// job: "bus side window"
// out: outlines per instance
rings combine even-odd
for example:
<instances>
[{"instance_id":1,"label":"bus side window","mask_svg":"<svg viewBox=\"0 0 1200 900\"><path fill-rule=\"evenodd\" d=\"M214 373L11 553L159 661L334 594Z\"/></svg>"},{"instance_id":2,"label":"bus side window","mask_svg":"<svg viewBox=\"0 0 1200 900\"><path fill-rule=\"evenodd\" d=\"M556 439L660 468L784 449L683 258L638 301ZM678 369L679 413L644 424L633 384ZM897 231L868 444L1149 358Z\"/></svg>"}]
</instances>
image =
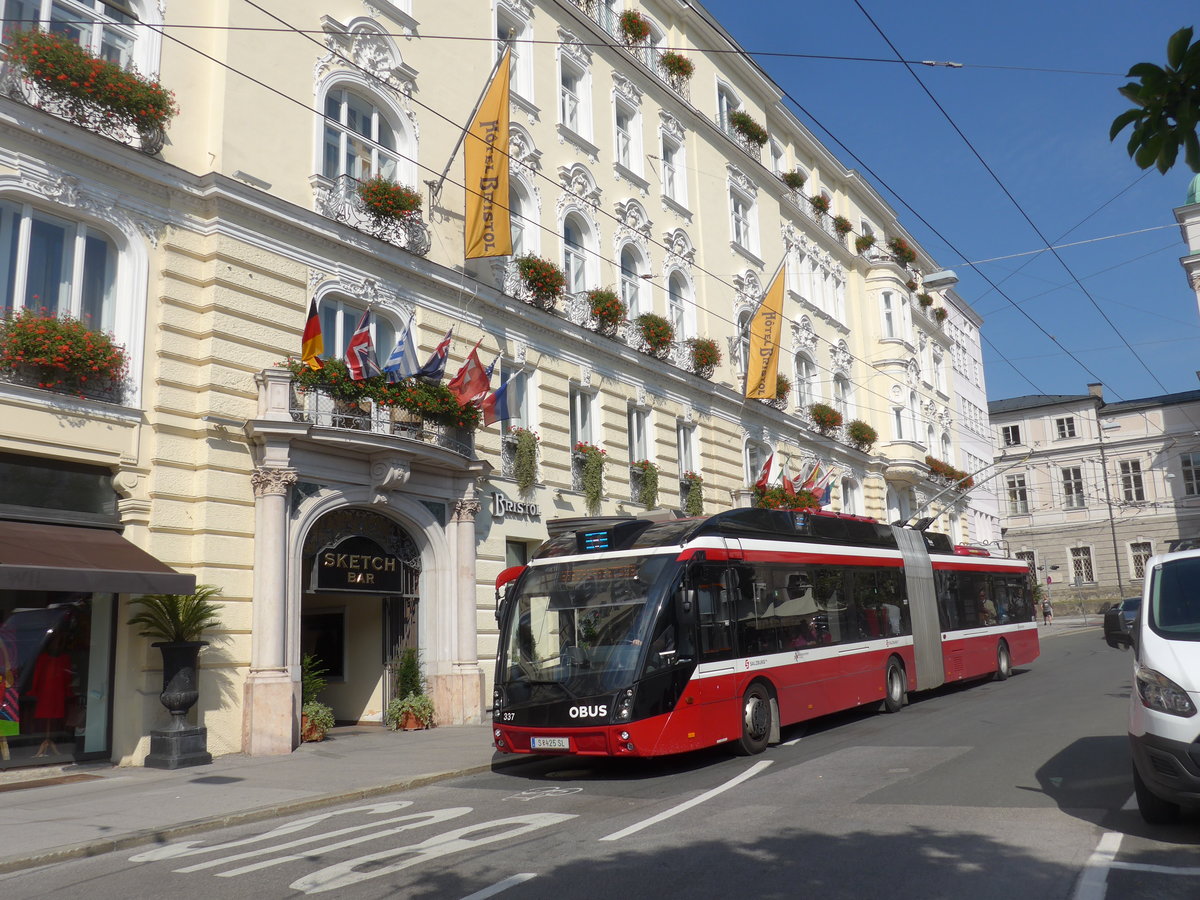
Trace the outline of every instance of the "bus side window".
<instances>
[{"instance_id":1,"label":"bus side window","mask_svg":"<svg viewBox=\"0 0 1200 900\"><path fill-rule=\"evenodd\" d=\"M730 600L724 580L724 569L706 566L696 570L695 588L697 592L699 647L700 661L728 659L732 654L730 611Z\"/></svg>"}]
</instances>

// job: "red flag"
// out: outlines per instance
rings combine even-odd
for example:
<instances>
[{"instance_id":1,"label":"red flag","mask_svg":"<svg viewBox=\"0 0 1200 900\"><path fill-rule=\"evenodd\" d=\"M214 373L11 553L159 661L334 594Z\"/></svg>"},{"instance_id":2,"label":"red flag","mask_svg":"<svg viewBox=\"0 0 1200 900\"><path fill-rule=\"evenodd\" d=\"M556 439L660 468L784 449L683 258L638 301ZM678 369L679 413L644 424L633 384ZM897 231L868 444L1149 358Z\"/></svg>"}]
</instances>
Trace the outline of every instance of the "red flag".
<instances>
[{"instance_id":1,"label":"red flag","mask_svg":"<svg viewBox=\"0 0 1200 900\"><path fill-rule=\"evenodd\" d=\"M323 368L323 363L320 358L324 351L323 337L315 300L310 302L310 308L303 332L302 339L302 362L314 370L319 370Z\"/></svg>"},{"instance_id":2,"label":"red flag","mask_svg":"<svg viewBox=\"0 0 1200 900\"><path fill-rule=\"evenodd\" d=\"M785 471L782 477L782 485L786 492L790 494L796 494L796 486L792 479L789 478Z\"/></svg>"},{"instance_id":3,"label":"red flag","mask_svg":"<svg viewBox=\"0 0 1200 900\"><path fill-rule=\"evenodd\" d=\"M756 482L754 487L765 491L775 480L778 475L778 468L775 464L775 455L773 451L765 462L760 476Z\"/></svg>"},{"instance_id":4,"label":"red flag","mask_svg":"<svg viewBox=\"0 0 1200 900\"><path fill-rule=\"evenodd\" d=\"M457 374L447 384L448 389L453 393L460 404L465 405L481 397L488 392L490 385L489 380L477 354L480 340L469 353L465 362Z\"/></svg>"}]
</instances>

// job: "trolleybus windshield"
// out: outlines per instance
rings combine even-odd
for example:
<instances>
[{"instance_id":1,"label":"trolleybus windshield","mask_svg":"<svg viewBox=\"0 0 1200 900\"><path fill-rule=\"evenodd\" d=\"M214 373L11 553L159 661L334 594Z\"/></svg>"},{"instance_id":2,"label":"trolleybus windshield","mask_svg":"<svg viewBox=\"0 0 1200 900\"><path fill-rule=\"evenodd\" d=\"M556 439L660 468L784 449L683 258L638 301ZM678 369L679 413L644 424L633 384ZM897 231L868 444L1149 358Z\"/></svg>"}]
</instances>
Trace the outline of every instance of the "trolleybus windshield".
<instances>
[{"instance_id":1,"label":"trolleybus windshield","mask_svg":"<svg viewBox=\"0 0 1200 900\"><path fill-rule=\"evenodd\" d=\"M563 695L577 697L613 689L631 683L673 567L673 553L623 558L594 558L530 567L511 599L504 643L505 680L510 686L557 685ZM519 690L512 696L531 698L533 693Z\"/></svg>"}]
</instances>

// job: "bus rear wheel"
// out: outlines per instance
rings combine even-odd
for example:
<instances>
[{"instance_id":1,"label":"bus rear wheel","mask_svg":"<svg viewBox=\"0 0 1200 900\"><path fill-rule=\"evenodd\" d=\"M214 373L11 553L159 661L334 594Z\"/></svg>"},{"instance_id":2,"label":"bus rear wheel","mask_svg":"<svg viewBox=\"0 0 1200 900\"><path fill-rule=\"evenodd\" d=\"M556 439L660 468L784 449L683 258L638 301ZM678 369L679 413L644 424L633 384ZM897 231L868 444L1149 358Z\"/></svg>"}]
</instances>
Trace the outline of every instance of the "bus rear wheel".
<instances>
[{"instance_id":1,"label":"bus rear wheel","mask_svg":"<svg viewBox=\"0 0 1200 900\"><path fill-rule=\"evenodd\" d=\"M886 685L886 693L883 702L883 710L888 713L895 713L901 710L905 701L907 690L907 684L903 669L896 659L891 659L888 664L885 675Z\"/></svg>"},{"instance_id":2,"label":"bus rear wheel","mask_svg":"<svg viewBox=\"0 0 1200 900\"><path fill-rule=\"evenodd\" d=\"M767 746L771 734L773 718L771 696L763 684L756 682L748 687L742 699L741 715L742 735L735 747L740 755L755 755L762 752Z\"/></svg>"},{"instance_id":3,"label":"bus rear wheel","mask_svg":"<svg viewBox=\"0 0 1200 900\"><path fill-rule=\"evenodd\" d=\"M1011 675L1012 669L1011 657L1009 649L1005 641L1001 641L998 646L997 655L997 667L993 675L993 679L998 682L1005 681Z\"/></svg>"}]
</instances>

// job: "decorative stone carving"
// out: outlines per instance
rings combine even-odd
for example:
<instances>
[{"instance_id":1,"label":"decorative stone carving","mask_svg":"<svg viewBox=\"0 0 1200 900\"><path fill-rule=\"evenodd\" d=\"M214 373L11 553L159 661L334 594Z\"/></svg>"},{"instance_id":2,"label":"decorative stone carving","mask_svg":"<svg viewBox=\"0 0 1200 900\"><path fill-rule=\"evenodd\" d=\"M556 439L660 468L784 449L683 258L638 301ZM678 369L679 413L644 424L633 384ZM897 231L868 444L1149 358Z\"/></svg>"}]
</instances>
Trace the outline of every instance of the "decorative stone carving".
<instances>
[{"instance_id":1,"label":"decorative stone carving","mask_svg":"<svg viewBox=\"0 0 1200 900\"><path fill-rule=\"evenodd\" d=\"M662 134L673 138L680 142L684 141L685 130L683 125L680 120L670 113L664 110L660 110L659 114L660 120L660 126Z\"/></svg>"},{"instance_id":2,"label":"decorative stone carving","mask_svg":"<svg viewBox=\"0 0 1200 900\"><path fill-rule=\"evenodd\" d=\"M265 468L259 467L251 475L251 484L256 497L271 495L286 495L291 485L297 483L298 477L294 470L288 469Z\"/></svg>"},{"instance_id":3,"label":"decorative stone carving","mask_svg":"<svg viewBox=\"0 0 1200 900\"><path fill-rule=\"evenodd\" d=\"M755 305L759 302L763 294L763 289L759 275L752 270L748 269L741 273L734 275L733 282L736 289L741 296Z\"/></svg>"},{"instance_id":4,"label":"decorative stone carving","mask_svg":"<svg viewBox=\"0 0 1200 900\"><path fill-rule=\"evenodd\" d=\"M625 201L619 201L614 204L614 210L622 228L635 232L649 238L651 234L651 222L645 209L640 202L632 198Z\"/></svg>"},{"instance_id":5,"label":"decorative stone carving","mask_svg":"<svg viewBox=\"0 0 1200 900\"><path fill-rule=\"evenodd\" d=\"M558 170L559 179L565 192L560 198L558 204L558 210L560 218L567 206L574 202L581 201L593 207L598 207L601 201L602 192L588 169L580 163L576 163L569 166L560 166Z\"/></svg>"},{"instance_id":6,"label":"decorative stone carving","mask_svg":"<svg viewBox=\"0 0 1200 900\"><path fill-rule=\"evenodd\" d=\"M666 258L664 264L664 270L672 268L681 268L690 273L695 261L695 248L687 232L682 227L663 233L663 242L666 247Z\"/></svg>"},{"instance_id":7,"label":"decorative stone carving","mask_svg":"<svg viewBox=\"0 0 1200 900\"><path fill-rule=\"evenodd\" d=\"M727 164L727 178L729 186L735 188L746 195L751 198L756 198L758 191L757 184L740 169L732 164Z\"/></svg>"},{"instance_id":8,"label":"decorative stone carving","mask_svg":"<svg viewBox=\"0 0 1200 900\"><path fill-rule=\"evenodd\" d=\"M465 498L456 500L452 517L453 522L473 522L481 509L481 501L474 498Z\"/></svg>"},{"instance_id":9,"label":"decorative stone carving","mask_svg":"<svg viewBox=\"0 0 1200 900\"><path fill-rule=\"evenodd\" d=\"M384 504L388 502L390 492L398 489L411 478L411 465L408 459L394 456L372 457L370 464L370 477L374 493L373 502L377 504Z\"/></svg>"},{"instance_id":10,"label":"decorative stone carving","mask_svg":"<svg viewBox=\"0 0 1200 900\"><path fill-rule=\"evenodd\" d=\"M406 97L412 93L415 87L416 71L404 64L398 48L382 27L369 19L359 18L346 25L329 16L324 16L321 23L325 33L324 43L329 52L317 60L314 71L314 81L318 82L335 69L347 69L365 72ZM416 126L415 117L411 123Z\"/></svg>"},{"instance_id":11,"label":"decorative stone carving","mask_svg":"<svg viewBox=\"0 0 1200 900\"><path fill-rule=\"evenodd\" d=\"M537 148L529 132L519 125L510 125L509 151L511 160L518 166L536 174L541 171L541 159L542 153Z\"/></svg>"},{"instance_id":12,"label":"decorative stone carving","mask_svg":"<svg viewBox=\"0 0 1200 900\"><path fill-rule=\"evenodd\" d=\"M638 86L621 72L613 70L612 77L614 85L613 94L614 98L622 98L635 107L640 107L642 98L642 92Z\"/></svg>"},{"instance_id":13,"label":"decorative stone carving","mask_svg":"<svg viewBox=\"0 0 1200 900\"><path fill-rule=\"evenodd\" d=\"M815 351L818 339L811 320L808 316L803 316L798 323L792 323L792 354L803 351L811 356Z\"/></svg>"},{"instance_id":14,"label":"decorative stone carving","mask_svg":"<svg viewBox=\"0 0 1200 900\"><path fill-rule=\"evenodd\" d=\"M576 62L576 63L585 68L590 66L592 55L590 48L584 45L573 33L562 28L558 28L557 31L560 43L560 52Z\"/></svg>"},{"instance_id":15,"label":"decorative stone carving","mask_svg":"<svg viewBox=\"0 0 1200 900\"><path fill-rule=\"evenodd\" d=\"M851 370L852 362L853 357L845 341L841 339L838 344L830 349L831 365L832 370L836 373L849 374Z\"/></svg>"},{"instance_id":16,"label":"decorative stone carving","mask_svg":"<svg viewBox=\"0 0 1200 900\"><path fill-rule=\"evenodd\" d=\"M166 223L153 221L142 216L132 214L123 209L118 196L104 194L96 190L96 183L90 181L87 188L82 187L78 178L49 167L42 168L39 164L38 172L22 168L20 175L21 184L53 202L63 206L75 209L89 216L111 224L126 234L141 233L152 246L157 247Z\"/></svg>"},{"instance_id":17,"label":"decorative stone carving","mask_svg":"<svg viewBox=\"0 0 1200 900\"><path fill-rule=\"evenodd\" d=\"M581 364L580 371L580 385L589 389L592 385L594 371L591 365L587 364Z\"/></svg>"}]
</instances>

